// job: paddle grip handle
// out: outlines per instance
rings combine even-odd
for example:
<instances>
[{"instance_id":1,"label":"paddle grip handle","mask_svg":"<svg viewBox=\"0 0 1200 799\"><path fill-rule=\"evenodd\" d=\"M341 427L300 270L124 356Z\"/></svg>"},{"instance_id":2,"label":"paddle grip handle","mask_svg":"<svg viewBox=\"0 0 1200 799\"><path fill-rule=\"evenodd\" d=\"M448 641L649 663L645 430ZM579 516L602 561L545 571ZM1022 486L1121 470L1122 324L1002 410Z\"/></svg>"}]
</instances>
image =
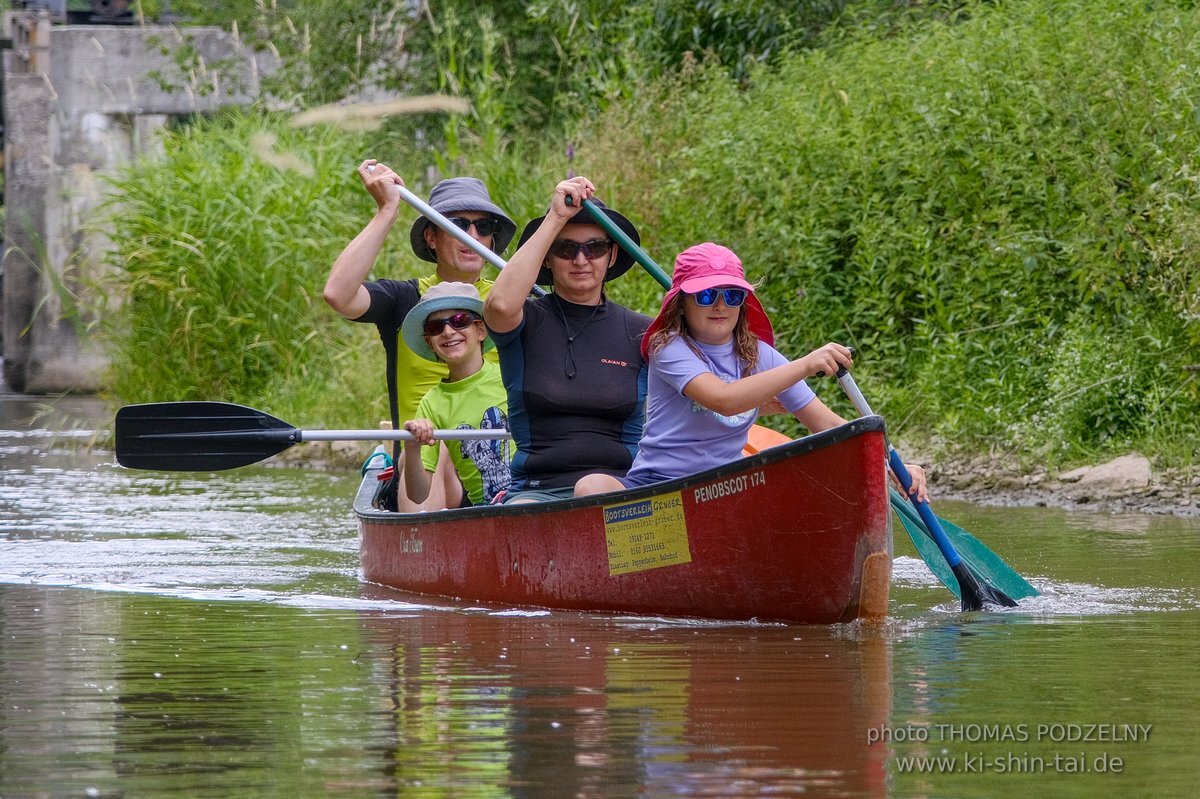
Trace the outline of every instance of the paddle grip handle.
<instances>
[{"instance_id":1,"label":"paddle grip handle","mask_svg":"<svg viewBox=\"0 0 1200 799\"><path fill-rule=\"evenodd\" d=\"M846 367L839 365L839 369L836 375L839 378L847 372ZM824 378L826 374L824 370L820 370L815 373L815 377L820 378ZM848 347L852 358L857 355L856 347ZM862 400L865 406L865 399Z\"/></svg>"}]
</instances>

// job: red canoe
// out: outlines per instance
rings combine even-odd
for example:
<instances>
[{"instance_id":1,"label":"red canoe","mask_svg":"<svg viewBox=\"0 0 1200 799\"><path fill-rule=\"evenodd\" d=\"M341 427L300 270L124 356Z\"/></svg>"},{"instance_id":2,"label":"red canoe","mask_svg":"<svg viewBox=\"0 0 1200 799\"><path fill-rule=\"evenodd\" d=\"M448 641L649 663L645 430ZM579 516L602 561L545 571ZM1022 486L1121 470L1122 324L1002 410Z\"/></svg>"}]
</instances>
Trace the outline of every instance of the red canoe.
<instances>
[{"instance_id":1,"label":"red canoe","mask_svg":"<svg viewBox=\"0 0 1200 799\"><path fill-rule=\"evenodd\" d=\"M883 420L866 416L832 430L768 449L721 468L636 490L547 503L483 507L414 514L387 513L370 508L377 472L368 471L355 501L364 580L406 591L501 605L705 618L813 623L835 623L886 615L891 562L891 536Z\"/></svg>"}]
</instances>

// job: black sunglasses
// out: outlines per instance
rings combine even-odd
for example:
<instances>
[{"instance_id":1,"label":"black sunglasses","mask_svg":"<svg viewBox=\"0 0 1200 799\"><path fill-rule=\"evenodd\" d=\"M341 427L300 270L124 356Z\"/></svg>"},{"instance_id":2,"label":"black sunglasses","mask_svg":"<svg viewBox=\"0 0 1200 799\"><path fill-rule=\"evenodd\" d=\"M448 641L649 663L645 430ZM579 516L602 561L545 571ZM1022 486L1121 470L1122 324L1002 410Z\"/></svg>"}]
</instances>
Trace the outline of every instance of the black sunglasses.
<instances>
[{"instance_id":1,"label":"black sunglasses","mask_svg":"<svg viewBox=\"0 0 1200 799\"><path fill-rule=\"evenodd\" d=\"M710 307L716 303L718 296L722 296L726 306L732 308L740 307L744 302L748 293L743 289L729 287L731 288L712 288L704 289L691 295L698 306L703 307Z\"/></svg>"},{"instance_id":2,"label":"black sunglasses","mask_svg":"<svg viewBox=\"0 0 1200 799\"><path fill-rule=\"evenodd\" d=\"M579 252L583 252L587 259L596 259L607 256L612 249L613 241L609 239L595 239L584 242L579 241L565 240L554 240L548 251L555 256L564 260L573 261Z\"/></svg>"},{"instance_id":3,"label":"black sunglasses","mask_svg":"<svg viewBox=\"0 0 1200 799\"><path fill-rule=\"evenodd\" d=\"M439 335L443 332L445 325L449 324L454 330L462 330L467 328L480 318L472 313L463 311L444 318L436 319L431 317L426 319L423 329L425 335L431 337Z\"/></svg>"},{"instance_id":4,"label":"black sunglasses","mask_svg":"<svg viewBox=\"0 0 1200 799\"><path fill-rule=\"evenodd\" d=\"M473 220L461 217L447 217L447 221L467 233L473 224L479 236L492 236L498 233L501 227L502 223L500 219L493 217L485 217L477 220Z\"/></svg>"}]
</instances>

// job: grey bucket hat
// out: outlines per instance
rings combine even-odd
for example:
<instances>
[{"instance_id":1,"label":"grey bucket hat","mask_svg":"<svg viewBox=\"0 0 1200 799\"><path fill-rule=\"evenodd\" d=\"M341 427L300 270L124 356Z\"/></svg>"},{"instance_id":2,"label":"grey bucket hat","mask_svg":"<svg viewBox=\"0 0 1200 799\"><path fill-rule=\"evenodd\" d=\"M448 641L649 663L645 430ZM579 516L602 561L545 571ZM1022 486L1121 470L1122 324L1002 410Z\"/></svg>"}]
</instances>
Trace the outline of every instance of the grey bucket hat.
<instances>
[{"instance_id":1,"label":"grey bucket hat","mask_svg":"<svg viewBox=\"0 0 1200 799\"><path fill-rule=\"evenodd\" d=\"M501 221L500 230L493 236L492 249L498 254L502 253L515 235L517 225L491 200L487 188L478 178L456 177L443 180L435 185L431 192L428 204L436 211L444 215L459 211L474 211L488 213ZM415 254L423 260L436 263L436 255L427 245L424 235L425 228L435 223L421 215L414 223L410 232L410 243Z\"/></svg>"},{"instance_id":2,"label":"grey bucket hat","mask_svg":"<svg viewBox=\"0 0 1200 799\"><path fill-rule=\"evenodd\" d=\"M593 204L603 211L608 218L636 244L640 244L640 236L635 226L625 216L610 208L597 198L592 198ZM617 257L606 273L605 282L610 281L624 274L634 264L634 258L616 243ZM545 215L530 220L523 230L518 246L523 245L534 233L545 219ZM598 224L587 207L582 207L566 224ZM553 285L551 269L543 266L539 272L536 282L540 285Z\"/></svg>"},{"instance_id":3,"label":"grey bucket hat","mask_svg":"<svg viewBox=\"0 0 1200 799\"><path fill-rule=\"evenodd\" d=\"M464 310L472 312L481 319L483 315L483 302L475 285L458 282L442 282L432 286L422 295L421 299L406 315L402 323L401 332L406 343L413 352L429 361L439 361L424 334L424 323L430 314L444 310ZM483 343L484 353L493 348L494 344L489 336Z\"/></svg>"}]
</instances>

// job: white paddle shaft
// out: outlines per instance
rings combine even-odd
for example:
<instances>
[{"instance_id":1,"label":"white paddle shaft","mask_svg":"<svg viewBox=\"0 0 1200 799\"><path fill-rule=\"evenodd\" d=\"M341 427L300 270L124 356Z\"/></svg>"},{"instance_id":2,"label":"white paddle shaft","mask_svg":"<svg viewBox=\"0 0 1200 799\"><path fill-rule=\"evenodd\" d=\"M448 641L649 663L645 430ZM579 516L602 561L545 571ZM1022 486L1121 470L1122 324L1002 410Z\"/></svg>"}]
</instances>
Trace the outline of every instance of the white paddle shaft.
<instances>
[{"instance_id":1,"label":"white paddle shaft","mask_svg":"<svg viewBox=\"0 0 1200 799\"><path fill-rule=\"evenodd\" d=\"M294 439L299 442L360 440L405 441L413 440L413 435L406 430L296 430ZM492 430L462 429L437 429L433 436L435 440L467 440L510 439L511 435L507 430L499 429Z\"/></svg>"},{"instance_id":2,"label":"white paddle shaft","mask_svg":"<svg viewBox=\"0 0 1200 799\"><path fill-rule=\"evenodd\" d=\"M402 199L426 217L459 241L470 248L488 262L499 269L504 269L505 261L497 254L489 248L485 247L466 232L453 224L445 217L402 185L396 184ZM368 172L374 172L375 165L371 165L367 167Z\"/></svg>"}]
</instances>

